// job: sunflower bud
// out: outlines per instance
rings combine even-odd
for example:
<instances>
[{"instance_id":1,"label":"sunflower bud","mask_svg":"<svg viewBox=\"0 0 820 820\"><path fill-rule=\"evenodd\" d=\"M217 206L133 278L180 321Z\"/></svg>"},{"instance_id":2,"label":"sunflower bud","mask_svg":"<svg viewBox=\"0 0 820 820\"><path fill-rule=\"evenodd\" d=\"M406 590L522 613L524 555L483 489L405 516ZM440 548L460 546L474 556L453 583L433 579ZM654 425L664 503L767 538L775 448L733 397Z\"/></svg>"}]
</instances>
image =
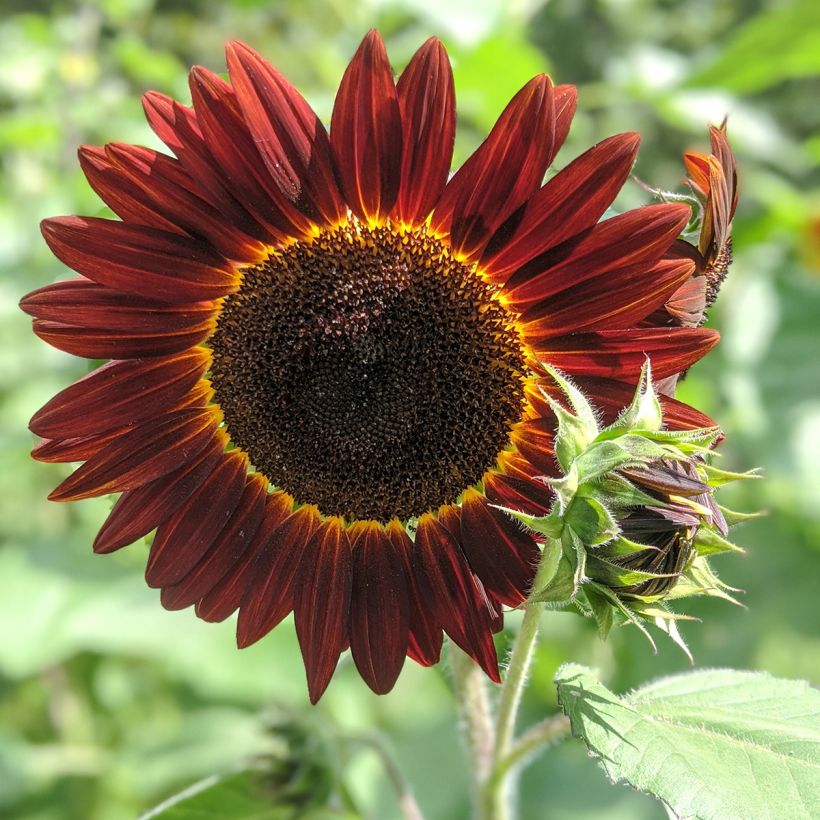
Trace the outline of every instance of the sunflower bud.
<instances>
[{"instance_id":1,"label":"sunflower bud","mask_svg":"<svg viewBox=\"0 0 820 820\"><path fill-rule=\"evenodd\" d=\"M688 652L675 623L688 617L671 611L670 600L695 595L713 595L737 603L730 593L737 591L721 582L708 565L708 556L725 551L743 552L728 540L729 524L749 517L722 509L713 497L716 487L734 480L757 477L755 473L734 474L712 466L714 445L721 431L716 427L679 431L663 430L663 413L646 363L631 403L614 423L602 429L592 408L581 392L558 372L548 369L567 400L568 408L546 396L557 416L556 456L564 475L557 479L544 479L555 490L557 501L549 515L540 517L507 511L545 540L541 569L529 601L574 606L595 619L604 638L615 622L633 622L651 639L644 624L654 621Z\"/></svg>"}]
</instances>

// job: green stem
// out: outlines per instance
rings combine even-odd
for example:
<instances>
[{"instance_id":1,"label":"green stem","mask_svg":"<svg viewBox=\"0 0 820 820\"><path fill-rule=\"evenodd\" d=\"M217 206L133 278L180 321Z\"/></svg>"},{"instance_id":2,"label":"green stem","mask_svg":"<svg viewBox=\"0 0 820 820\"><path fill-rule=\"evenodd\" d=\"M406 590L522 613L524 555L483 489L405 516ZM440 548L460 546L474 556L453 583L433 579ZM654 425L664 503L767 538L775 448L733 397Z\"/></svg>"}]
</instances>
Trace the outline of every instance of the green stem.
<instances>
[{"instance_id":1,"label":"green stem","mask_svg":"<svg viewBox=\"0 0 820 820\"><path fill-rule=\"evenodd\" d=\"M531 664L544 606L537 601L525 607L520 629L513 643L508 667L498 702L495 730L495 738L490 775L484 782L481 799L479 816L484 820L508 820L513 817L511 775L515 767L511 765L504 765L511 753L518 712ZM555 572L554 556L545 547L533 584L533 590L541 590L551 579Z\"/></svg>"},{"instance_id":2,"label":"green stem","mask_svg":"<svg viewBox=\"0 0 820 820\"><path fill-rule=\"evenodd\" d=\"M511 744L507 756L496 763L493 772L493 779L503 778L511 771L518 767L535 753L552 744L567 737L570 732L570 725L569 720L564 714L556 714L534 725Z\"/></svg>"},{"instance_id":3,"label":"green stem","mask_svg":"<svg viewBox=\"0 0 820 820\"><path fill-rule=\"evenodd\" d=\"M463 728L471 761L471 770L474 806L479 814L484 789L493 767L495 739L492 710L490 703L485 675L475 662L453 643L449 641L449 654L453 680L455 698L458 705L460 722Z\"/></svg>"},{"instance_id":4,"label":"green stem","mask_svg":"<svg viewBox=\"0 0 820 820\"><path fill-rule=\"evenodd\" d=\"M370 748L375 752L381 761L390 784L395 794L403 820L424 820L423 815L410 786L391 751L379 735L356 735L345 738L350 742Z\"/></svg>"}]
</instances>

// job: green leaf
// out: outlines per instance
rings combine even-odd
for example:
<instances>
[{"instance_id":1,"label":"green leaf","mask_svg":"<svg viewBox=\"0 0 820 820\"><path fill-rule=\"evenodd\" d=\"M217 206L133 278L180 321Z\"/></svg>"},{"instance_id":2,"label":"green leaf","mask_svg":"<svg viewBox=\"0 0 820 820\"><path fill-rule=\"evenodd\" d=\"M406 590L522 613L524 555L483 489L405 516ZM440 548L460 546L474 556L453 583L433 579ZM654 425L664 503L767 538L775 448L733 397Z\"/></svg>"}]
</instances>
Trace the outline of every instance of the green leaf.
<instances>
[{"instance_id":1,"label":"green leaf","mask_svg":"<svg viewBox=\"0 0 820 820\"><path fill-rule=\"evenodd\" d=\"M299 805L282 792L282 786L271 783L269 776L256 768L233 773L213 776L198 782L141 816L139 820L241 820L292 820L297 817L307 820L321 820L325 818L346 818L350 820L358 816L340 811L334 811L320 805ZM326 790L317 783L317 795L321 797Z\"/></svg>"},{"instance_id":2,"label":"green leaf","mask_svg":"<svg viewBox=\"0 0 820 820\"><path fill-rule=\"evenodd\" d=\"M555 678L561 707L570 719L573 735L582 739L613 782L624 781L663 800L676 816L706 820L748 820L752 818L776 818L780 820L811 820L820 803L820 693L802 681L778 679L764 673L724 670L706 670L665 678L620 697L608 690L588 668L571 663L560 668Z\"/></svg>"},{"instance_id":3,"label":"green leaf","mask_svg":"<svg viewBox=\"0 0 820 820\"><path fill-rule=\"evenodd\" d=\"M761 91L793 78L815 76L820 70L820 5L814 0L788 0L777 4L753 17L737 30L727 46L716 51L717 58L689 79L687 86L713 86L742 93Z\"/></svg>"}]
</instances>

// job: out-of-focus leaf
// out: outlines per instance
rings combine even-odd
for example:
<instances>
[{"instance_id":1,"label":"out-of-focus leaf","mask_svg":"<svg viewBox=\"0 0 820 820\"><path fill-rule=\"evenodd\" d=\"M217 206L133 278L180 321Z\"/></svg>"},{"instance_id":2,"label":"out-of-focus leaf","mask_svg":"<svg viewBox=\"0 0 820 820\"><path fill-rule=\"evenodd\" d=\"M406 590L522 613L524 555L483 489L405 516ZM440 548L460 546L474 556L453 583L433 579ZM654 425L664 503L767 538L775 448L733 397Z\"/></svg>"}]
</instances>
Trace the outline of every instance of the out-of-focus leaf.
<instances>
[{"instance_id":1,"label":"out-of-focus leaf","mask_svg":"<svg viewBox=\"0 0 820 820\"><path fill-rule=\"evenodd\" d=\"M739 92L755 92L774 86L788 79L820 75L820 5L814 0L794 0L765 10L740 27L728 45L720 51L715 60L690 77L687 84L691 86L716 86Z\"/></svg>"},{"instance_id":2,"label":"out-of-focus leaf","mask_svg":"<svg viewBox=\"0 0 820 820\"><path fill-rule=\"evenodd\" d=\"M820 693L801 681L778 679L764 673L727 670L706 670L661 679L620 698L602 685L589 668L570 663L560 668L555 678L560 703L571 722L573 735L582 738L613 782L624 781L663 800L677 817L707 820L747 820L751 818L778 818L782 820L810 819L820 804Z\"/></svg>"},{"instance_id":3,"label":"out-of-focus leaf","mask_svg":"<svg viewBox=\"0 0 820 820\"><path fill-rule=\"evenodd\" d=\"M264 773L257 768L222 776L214 776L201 781L142 815L139 820L245 820L292 820L297 817L303 820L346 819L353 820L358 816L343 810L330 809L326 807L301 809L290 802L281 802L274 787L267 783Z\"/></svg>"}]
</instances>

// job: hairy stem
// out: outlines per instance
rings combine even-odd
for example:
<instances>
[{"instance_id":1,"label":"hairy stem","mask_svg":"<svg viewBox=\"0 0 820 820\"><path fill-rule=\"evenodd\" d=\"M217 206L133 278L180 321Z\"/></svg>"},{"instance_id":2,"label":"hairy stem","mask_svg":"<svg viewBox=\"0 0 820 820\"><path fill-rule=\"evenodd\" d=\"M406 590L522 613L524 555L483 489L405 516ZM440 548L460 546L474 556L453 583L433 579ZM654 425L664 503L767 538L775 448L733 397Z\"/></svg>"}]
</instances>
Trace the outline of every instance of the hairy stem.
<instances>
[{"instance_id":1,"label":"hairy stem","mask_svg":"<svg viewBox=\"0 0 820 820\"><path fill-rule=\"evenodd\" d=\"M493 767L495 739L492 711L485 675L475 662L450 641L450 659L456 700L470 758L474 805L478 812L482 799L482 794Z\"/></svg>"},{"instance_id":2,"label":"hairy stem","mask_svg":"<svg viewBox=\"0 0 820 820\"><path fill-rule=\"evenodd\" d=\"M547 718L531 727L518 738L511 743L508 753L505 758L497 761L493 771L492 778L499 779L506 777L507 773L514 770L534 754L557 741L562 740L570 734L570 721L564 714L557 714Z\"/></svg>"},{"instance_id":3,"label":"hairy stem","mask_svg":"<svg viewBox=\"0 0 820 820\"><path fill-rule=\"evenodd\" d=\"M512 775L515 769L515 765L504 765L511 753L518 711L527 681L544 607L542 603L533 602L526 606L520 628L512 647L507 673L504 679L498 703L495 727L495 738L490 775L484 782L480 816L485 820L509 820L513 815ZM546 548L533 581L533 590L540 590L553 576L555 567Z\"/></svg>"}]
</instances>

